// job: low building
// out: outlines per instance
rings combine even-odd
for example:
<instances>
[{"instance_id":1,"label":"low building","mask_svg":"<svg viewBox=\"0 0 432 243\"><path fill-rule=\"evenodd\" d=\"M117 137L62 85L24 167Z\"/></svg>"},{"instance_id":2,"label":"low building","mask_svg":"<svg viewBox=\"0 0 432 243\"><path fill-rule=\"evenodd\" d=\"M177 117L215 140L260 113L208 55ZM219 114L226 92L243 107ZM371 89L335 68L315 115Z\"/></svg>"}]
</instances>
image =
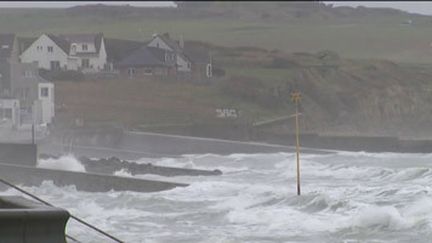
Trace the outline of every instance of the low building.
<instances>
[{"instance_id":1,"label":"low building","mask_svg":"<svg viewBox=\"0 0 432 243\"><path fill-rule=\"evenodd\" d=\"M174 52L158 48L155 48L144 46L127 56L117 64L115 68L119 70L121 76L131 78L138 78L145 79L151 77L174 77L176 73L175 53Z\"/></svg>"},{"instance_id":2,"label":"low building","mask_svg":"<svg viewBox=\"0 0 432 243\"><path fill-rule=\"evenodd\" d=\"M176 54L176 61L177 71L180 72L190 72L192 64L190 59L186 56L184 54L182 48L182 44L177 42L170 37L168 33L165 33L161 35L157 34L154 34L151 41L148 44L149 47L152 47L162 49L173 52Z\"/></svg>"},{"instance_id":3,"label":"low building","mask_svg":"<svg viewBox=\"0 0 432 243\"><path fill-rule=\"evenodd\" d=\"M202 81L208 80L213 77L212 70L213 72L212 59L208 49L202 47L190 42L185 42L183 50L184 54L191 60L191 76L193 80Z\"/></svg>"},{"instance_id":4,"label":"low building","mask_svg":"<svg viewBox=\"0 0 432 243\"><path fill-rule=\"evenodd\" d=\"M182 36L179 41L173 40L168 33L161 34L163 35L154 34L152 39L147 46L175 52L176 58L176 64L177 74L180 79L186 79L198 81L202 81L207 80L212 77L212 61L209 52L209 50L201 46L197 46L196 43L190 42L184 42Z\"/></svg>"},{"instance_id":5,"label":"low building","mask_svg":"<svg viewBox=\"0 0 432 243\"><path fill-rule=\"evenodd\" d=\"M107 64L109 68L110 71L117 71L114 67L121 61L125 58L130 55L135 51L147 45L147 43L138 41L120 39L110 38L105 38L105 46L107 54Z\"/></svg>"}]
</instances>

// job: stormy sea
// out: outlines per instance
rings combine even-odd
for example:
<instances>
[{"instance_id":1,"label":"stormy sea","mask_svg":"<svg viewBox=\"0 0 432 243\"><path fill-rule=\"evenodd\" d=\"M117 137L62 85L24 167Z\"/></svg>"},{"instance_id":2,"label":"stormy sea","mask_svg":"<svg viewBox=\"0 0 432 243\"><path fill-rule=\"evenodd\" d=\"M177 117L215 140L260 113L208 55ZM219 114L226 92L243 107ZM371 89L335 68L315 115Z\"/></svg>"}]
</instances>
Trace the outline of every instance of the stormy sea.
<instances>
[{"instance_id":1,"label":"stormy sea","mask_svg":"<svg viewBox=\"0 0 432 243\"><path fill-rule=\"evenodd\" d=\"M123 192L95 193L77 191L74 186L58 187L48 180L40 186L23 188L89 222L126 242L206 242L210 243L225 242L366 242L430 242L432 238L432 154L413 154L346 152L340 152L324 154L301 154L301 176L302 196L296 196L296 158L294 153L248 154L236 154L226 155L204 154L184 155L178 158L141 158L138 162L187 168L216 169L223 171L223 176L195 177L164 177L148 175L138 177L189 183L187 187L152 193ZM108 239L69 219L66 233L83 242L112 242ZM71 156L53 160L42 160L39 164L45 167L55 164L66 169L83 171L83 167ZM11 188L3 193L9 195L21 195ZM124 171L116 171L117 176L132 176Z\"/></svg>"}]
</instances>

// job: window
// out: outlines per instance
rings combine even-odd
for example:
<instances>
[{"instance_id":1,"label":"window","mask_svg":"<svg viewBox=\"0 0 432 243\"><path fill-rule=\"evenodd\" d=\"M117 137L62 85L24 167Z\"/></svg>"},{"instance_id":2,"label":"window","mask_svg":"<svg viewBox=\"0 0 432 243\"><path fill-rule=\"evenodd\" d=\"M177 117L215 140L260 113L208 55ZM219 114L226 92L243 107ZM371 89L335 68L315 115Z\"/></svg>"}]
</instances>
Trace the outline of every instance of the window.
<instances>
[{"instance_id":1,"label":"window","mask_svg":"<svg viewBox=\"0 0 432 243\"><path fill-rule=\"evenodd\" d=\"M134 76L135 72L135 69L133 68L129 68L128 70L128 74L130 78Z\"/></svg>"},{"instance_id":2,"label":"window","mask_svg":"<svg viewBox=\"0 0 432 243\"><path fill-rule=\"evenodd\" d=\"M87 51L88 49L88 48L87 44L82 44L82 49L83 51Z\"/></svg>"},{"instance_id":3,"label":"window","mask_svg":"<svg viewBox=\"0 0 432 243\"><path fill-rule=\"evenodd\" d=\"M191 63L189 62L187 62L187 68L190 69L191 67Z\"/></svg>"},{"instance_id":4,"label":"window","mask_svg":"<svg viewBox=\"0 0 432 243\"><path fill-rule=\"evenodd\" d=\"M49 89L46 87L44 87L40 89L40 93L41 97L48 97L49 95Z\"/></svg>"},{"instance_id":5,"label":"window","mask_svg":"<svg viewBox=\"0 0 432 243\"><path fill-rule=\"evenodd\" d=\"M43 49L43 47L41 46L37 46L37 51L42 51Z\"/></svg>"},{"instance_id":6,"label":"window","mask_svg":"<svg viewBox=\"0 0 432 243\"><path fill-rule=\"evenodd\" d=\"M48 46L47 49L48 52L52 53L53 51L53 46Z\"/></svg>"},{"instance_id":7,"label":"window","mask_svg":"<svg viewBox=\"0 0 432 243\"><path fill-rule=\"evenodd\" d=\"M52 61L50 62L51 70L59 70L60 68L60 62L58 61Z\"/></svg>"},{"instance_id":8,"label":"window","mask_svg":"<svg viewBox=\"0 0 432 243\"><path fill-rule=\"evenodd\" d=\"M81 64L82 68L89 68L90 66L90 64L89 59L82 59Z\"/></svg>"},{"instance_id":9,"label":"window","mask_svg":"<svg viewBox=\"0 0 432 243\"><path fill-rule=\"evenodd\" d=\"M71 49L71 53L74 54L76 53L76 44L72 44Z\"/></svg>"}]
</instances>

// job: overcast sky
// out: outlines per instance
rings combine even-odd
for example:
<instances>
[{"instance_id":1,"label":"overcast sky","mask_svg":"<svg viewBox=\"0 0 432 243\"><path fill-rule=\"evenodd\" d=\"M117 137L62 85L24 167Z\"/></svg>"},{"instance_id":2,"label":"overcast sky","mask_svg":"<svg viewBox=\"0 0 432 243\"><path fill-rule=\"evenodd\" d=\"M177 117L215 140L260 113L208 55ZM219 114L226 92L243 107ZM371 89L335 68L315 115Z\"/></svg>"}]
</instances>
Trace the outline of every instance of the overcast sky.
<instances>
[{"instance_id":1,"label":"overcast sky","mask_svg":"<svg viewBox=\"0 0 432 243\"><path fill-rule=\"evenodd\" d=\"M173 2L166 1L162 2L151 1L147 2L119 1L105 1L107 2L100 1L96 1L80 2L76 1L52 2L43 1L37 2L28 1L24 2L18 2L7 1L3 2L0 2L0 7L21 7L34 8L38 7L49 8L61 8L87 4L98 4L98 3L114 5L121 5L128 4L132 6L176 6ZM323 1L326 3L331 3L335 6L351 6L355 7L360 5L368 7L389 7L399 9L410 12L424 14L432 15L432 2L426 2L428 1L420 2L397 2L383 2L345 1L334 2L330 1Z\"/></svg>"}]
</instances>

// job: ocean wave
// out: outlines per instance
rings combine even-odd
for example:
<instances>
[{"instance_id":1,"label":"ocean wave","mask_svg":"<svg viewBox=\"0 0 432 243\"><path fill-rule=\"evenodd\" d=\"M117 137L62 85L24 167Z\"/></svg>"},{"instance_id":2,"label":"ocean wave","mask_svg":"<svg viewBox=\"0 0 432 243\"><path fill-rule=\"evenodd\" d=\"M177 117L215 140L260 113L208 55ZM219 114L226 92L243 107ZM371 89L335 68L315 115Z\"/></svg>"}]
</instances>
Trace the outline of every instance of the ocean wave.
<instances>
[{"instance_id":1,"label":"ocean wave","mask_svg":"<svg viewBox=\"0 0 432 243\"><path fill-rule=\"evenodd\" d=\"M50 158L46 159L42 159L38 160L37 165L38 168L53 169L69 171L82 172L86 172L85 167L76 157L71 154L69 155L64 155L57 159Z\"/></svg>"}]
</instances>

